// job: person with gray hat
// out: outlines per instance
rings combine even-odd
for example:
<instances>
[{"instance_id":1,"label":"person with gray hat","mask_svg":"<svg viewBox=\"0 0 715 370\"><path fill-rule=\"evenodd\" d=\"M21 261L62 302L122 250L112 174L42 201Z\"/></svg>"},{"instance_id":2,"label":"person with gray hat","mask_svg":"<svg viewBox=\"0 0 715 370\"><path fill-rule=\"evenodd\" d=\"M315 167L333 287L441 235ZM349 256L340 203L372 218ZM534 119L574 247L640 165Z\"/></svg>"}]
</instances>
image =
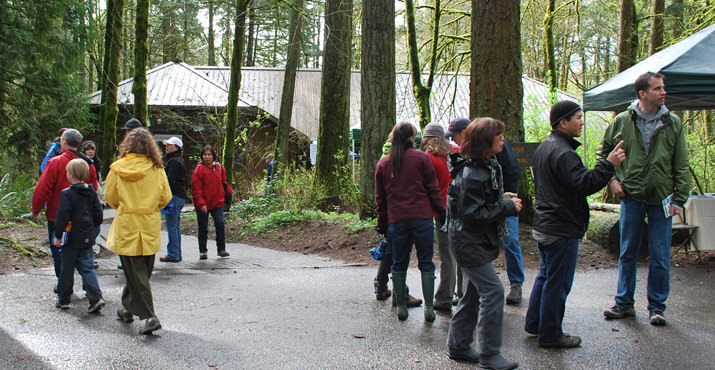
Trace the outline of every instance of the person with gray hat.
<instances>
[{"instance_id":1,"label":"person with gray hat","mask_svg":"<svg viewBox=\"0 0 715 370\"><path fill-rule=\"evenodd\" d=\"M124 127L121 129L125 131L126 134L137 128L139 128L143 127L143 126L139 120L135 118L131 118L126 122Z\"/></svg>"},{"instance_id":2,"label":"person with gray hat","mask_svg":"<svg viewBox=\"0 0 715 370\"><path fill-rule=\"evenodd\" d=\"M597 163L593 170L588 170L575 150L581 144L573 138L581 136L583 122L581 105L571 101L559 101L551 108L550 117L552 128L551 135L542 142L534 153L534 174L536 207L532 232L541 256L541 267L533 285L525 321L525 332L537 336L540 347L575 347L580 345L582 338L563 333L562 326L566 300L571 289L577 264L579 239L585 235L589 221L589 209L586 197L602 189L613 176L615 167L622 163L626 156L621 141L605 159Z\"/></svg>"},{"instance_id":3,"label":"person with gray hat","mask_svg":"<svg viewBox=\"0 0 715 370\"><path fill-rule=\"evenodd\" d=\"M167 255L158 259L162 262L171 262L176 263L182 260L181 249L180 214L186 200L185 184L186 180L186 168L182 158L183 141L177 137L171 137L162 142L165 146L166 156L165 170L168 179L172 194L172 200L162 211L165 215L166 229L168 234Z\"/></svg>"},{"instance_id":4,"label":"person with gray hat","mask_svg":"<svg viewBox=\"0 0 715 370\"><path fill-rule=\"evenodd\" d=\"M439 284L434 299L433 309L443 311L451 311L456 281L456 261L453 250L449 247L447 232L441 230L443 226L435 212L435 224L437 237L438 251L441 263L439 274ZM434 166L443 201L446 206L447 191L452 181L446 161L446 156L453 151L445 137L445 132L443 126L438 123L430 123L424 128L421 150L428 154Z\"/></svg>"}]
</instances>

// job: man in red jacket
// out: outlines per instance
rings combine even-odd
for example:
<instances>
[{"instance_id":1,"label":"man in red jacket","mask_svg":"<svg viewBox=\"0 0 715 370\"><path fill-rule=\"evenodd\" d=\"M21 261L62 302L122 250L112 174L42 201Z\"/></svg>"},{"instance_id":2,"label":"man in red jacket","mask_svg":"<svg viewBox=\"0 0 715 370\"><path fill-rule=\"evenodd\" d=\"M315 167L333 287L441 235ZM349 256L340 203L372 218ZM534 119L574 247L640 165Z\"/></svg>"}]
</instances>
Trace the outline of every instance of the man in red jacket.
<instances>
[{"instance_id":1,"label":"man in red jacket","mask_svg":"<svg viewBox=\"0 0 715 370\"><path fill-rule=\"evenodd\" d=\"M55 269L55 273L58 278L61 270L61 258L60 253L61 249L53 245L54 237L54 225L61 192L71 184L67 178L66 166L72 159L81 158L91 164L91 160L82 153L77 150L82 141L83 137L79 131L75 129L67 129L62 135L60 139L61 153L49 160L46 167L39 180L33 195L31 207L32 217L36 218L44 207L46 210L46 214L50 249L52 254ZM98 188L94 166L90 165L90 176L84 181L94 186L95 190Z\"/></svg>"}]
</instances>

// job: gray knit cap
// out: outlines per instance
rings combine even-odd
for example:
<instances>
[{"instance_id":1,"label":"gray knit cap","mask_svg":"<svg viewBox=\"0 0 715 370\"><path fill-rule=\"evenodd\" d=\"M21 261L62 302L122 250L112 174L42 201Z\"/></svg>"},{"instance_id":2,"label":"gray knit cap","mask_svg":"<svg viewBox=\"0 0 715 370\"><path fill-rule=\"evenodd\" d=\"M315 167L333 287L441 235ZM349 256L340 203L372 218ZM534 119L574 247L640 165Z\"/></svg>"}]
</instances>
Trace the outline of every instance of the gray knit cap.
<instances>
[{"instance_id":1,"label":"gray knit cap","mask_svg":"<svg viewBox=\"0 0 715 370\"><path fill-rule=\"evenodd\" d=\"M445 133L444 128L441 124L437 123L429 123L425 128L423 132L423 137L444 137Z\"/></svg>"}]
</instances>

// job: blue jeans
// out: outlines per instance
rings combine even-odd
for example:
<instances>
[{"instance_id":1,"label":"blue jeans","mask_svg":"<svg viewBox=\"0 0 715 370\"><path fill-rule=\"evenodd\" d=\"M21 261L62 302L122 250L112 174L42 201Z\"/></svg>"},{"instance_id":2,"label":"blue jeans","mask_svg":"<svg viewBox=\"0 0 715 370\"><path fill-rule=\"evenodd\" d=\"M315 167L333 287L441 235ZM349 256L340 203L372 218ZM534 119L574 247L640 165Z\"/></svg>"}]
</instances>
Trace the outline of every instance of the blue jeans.
<instances>
[{"instance_id":1,"label":"blue jeans","mask_svg":"<svg viewBox=\"0 0 715 370\"><path fill-rule=\"evenodd\" d=\"M537 243L541 259L540 270L536 277L530 298L526 316L525 328L529 331L537 331L539 342L551 342L558 341L563 336L562 325L566 300L573 284L578 254L578 239L562 239L548 245Z\"/></svg>"},{"instance_id":2,"label":"blue jeans","mask_svg":"<svg viewBox=\"0 0 715 370\"><path fill-rule=\"evenodd\" d=\"M54 239L54 221L49 221L48 219L47 223L48 233L48 237L50 248L51 253L53 260L55 275L59 279L61 272L62 263L61 256L61 248L56 247L53 245Z\"/></svg>"},{"instance_id":3,"label":"blue jeans","mask_svg":"<svg viewBox=\"0 0 715 370\"><path fill-rule=\"evenodd\" d=\"M92 248L78 249L64 247L61 254L62 262L62 268L58 286L58 301L63 304L69 304L73 290L74 280L74 272L75 268L79 273L83 281L83 287L86 292L90 304L97 302L102 296L97 277L95 268Z\"/></svg>"},{"instance_id":4,"label":"blue jeans","mask_svg":"<svg viewBox=\"0 0 715 370\"><path fill-rule=\"evenodd\" d=\"M518 227L519 224L518 217L514 216L506 217L506 223L509 233L510 234L504 236L503 243L505 254L506 266L508 278L511 286L524 284L524 271L521 247L519 242Z\"/></svg>"},{"instance_id":5,"label":"blue jeans","mask_svg":"<svg viewBox=\"0 0 715 370\"><path fill-rule=\"evenodd\" d=\"M433 256L434 228L433 218L422 219L399 222L389 225L388 230L392 238L393 252L393 261L392 272L406 272L408 267L413 243L417 252L418 264L419 270L423 272L435 272L435 266L432 260Z\"/></svg>"},{"instance_id":6,"label":"blue jeans","mask_svg":"<svg viewBox=\"0 0 715 370\"><path fill-rule=\"evenodd\" d=\"M172 201L174 206L170 212L165 215L166 228L168 234L167 257L177 260L182 260L181 248L180 212L187 200L173 195Z\"/></svg>"},{"instance_id":7,"label":"blue jeans","mask_svg":"<svg viewBox=\"0 0 715 370\"><path fill-rule=\"evenodd\" d=\"M225 237L224 214L223 207L220 207L211 209L206 213L200 212L202 211L196 209L198 225L198 235L199 249L200 253L207 253L208 222L208 217L210 213L214 221L214 225L216 230L216 243L218 252L225 251Z\"/></svg>"},{"instance_id":8,"label":"blue jeans","mask_svg":"<svg viewBox=\"0 0 715 370\"><path fill-rule=\"evenodd\" d=\"M639 250L641 244L642 226L646 214L648 219L649 243L650 260L647 287L648 309L664 312L666 308L665 302L669 294L669 285L670 253L672 233L672 217L666 218L661 205L652 205L646 204L629 197L623 197L621 201L621 213L619 225L621 238L619 264L618 290L615 300L617 306L623 308L634 307L634 297Z\"/></svg>"}]
</instances>

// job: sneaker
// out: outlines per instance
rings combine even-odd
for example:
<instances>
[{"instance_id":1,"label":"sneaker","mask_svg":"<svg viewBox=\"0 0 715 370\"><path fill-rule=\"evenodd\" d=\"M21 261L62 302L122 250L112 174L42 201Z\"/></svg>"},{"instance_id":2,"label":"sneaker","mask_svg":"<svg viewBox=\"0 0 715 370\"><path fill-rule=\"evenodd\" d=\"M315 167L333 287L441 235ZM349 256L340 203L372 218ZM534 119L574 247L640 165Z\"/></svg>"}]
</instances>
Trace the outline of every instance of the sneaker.
<instances>
[{"instance_id":1,"label":"sneaker","mask_svg":"<svg viewBox=\"0 0 715 370\"><path fill-rule=\"evenodd\" d=\"M207 258L207 253L200 253L200 260L206 260Z\"/></svg>"},{"instance_id":2,"label":"sneaker","mask_svg":"<svg viewBox=\"0 0 715 370\"><path fill-rule=\"evenodd\" d=\"M449 348L448 351L448 357L453 360L457 361L474 363L475 364L479 363L479 354L475 350L470 348L470 350L465 352L456 351Z\"/></svg>"},{"instance_id":3,"label":"sneaker","mask_svg":"<svg viewBox=\"0 0 715 370\"><path fill-rule=\"evenodd\" d=\"M513 305L517 305L521 303L522 297L522 288L521 284L516 284L512 286L511 285L510 291L506 298L506 304Z\"/></svg>"},{"instance_id":4,"label":"sneaker","mask_svg":"<svg viewBox=\"0 0 715 370\"><path fill-rule=\"evenodd\" d=\"M568 334L564 333L562 337L558 340L553 342L539 341L539 345L544 348L557 348L555 347L563 348L578 347L581 343L581 338L578 336L572 336Z\"/></svg>"},{"instance_id":5,"label":"sneaker","mask_svg":"<svg viewBox=\"0 0 715 370\"><path fill-rule=\"evenodd\" d=\"M89 306L88 311L89 313L99 312L104 305L105 307L105 302L104 300L100 298L100 299Z\"/></svg>"},{"instance_id":6,"label":"sneaker","mask_svg":"<svg viewBox=\"0 0 715 370\"><path fill-rule=\"evenodd\" d=\"M230 253L224 250L225 251L219 251L218 254L219 257L226 257L230 256Z\"/></svg>"},{"instance_id":7,"label":"sneaker","mask_svg":"<svg viewBox=\"0 0 715 370\"><path fill-rule=\"evenodd\" d=\"M666 320L665 320L663 312L655 310L651 310L653 311L650 311L650 324L653 325L658 326L662 326L666 325Z\"/></svg>"},{"instance_id":8,"label":"sneaker","mask_svg":"<svg viewBox=\"0 0 715 370\"><path fill-rule=\"evenodd\" d=\"M66 310L71 308L71 307L69 303L62 303L58 301L57 303L56 301L56 308L58 308Z\"/></svg>"},{"instance_id":9,"label":"sneaker","mask_svg":"<svg viewBox=\"0 0 715 370\"><path fill-rule=\"evenodd\" d=\"M131 313L122 308L118 308L120 309L117 309L117 315L120 320L124 323L130 323L134 321L134 315Z\"/></svg>"},{"instance_id":10,"label":"sneaker","mask_svg":"<svg viewBox=\"0 0 715 370\"><path fill-rule=\"evenodd\" d=\"M148 335L152 334L153 331L161 329L161 325L159 321L156 317L151 317L146 320L144 325L139 329L140 334L144 334Z\"/></svg>"},{"instance_id":11,"label":"sneaker","mask_svg":"<svg viewBox=\"0 0 715 370\"><path fill-rule=\"evenodd\" d=\"M162 257L161 256L159 260L162 262L166 262L177 263L181 261L180 259L176 259L166 256Z\"/></svg>"},{"instance_id":12,"label":"sneaker","mask_svg":"<svg viewBox=\"0 0 715 370\"><path fill-rule=\"evenodd\" d=\"M614 305L614 306L604 311L604 315L605 319L618 319L635 316L635 311L633 307L624 308Z\"/></svg>"}]
</instances>

